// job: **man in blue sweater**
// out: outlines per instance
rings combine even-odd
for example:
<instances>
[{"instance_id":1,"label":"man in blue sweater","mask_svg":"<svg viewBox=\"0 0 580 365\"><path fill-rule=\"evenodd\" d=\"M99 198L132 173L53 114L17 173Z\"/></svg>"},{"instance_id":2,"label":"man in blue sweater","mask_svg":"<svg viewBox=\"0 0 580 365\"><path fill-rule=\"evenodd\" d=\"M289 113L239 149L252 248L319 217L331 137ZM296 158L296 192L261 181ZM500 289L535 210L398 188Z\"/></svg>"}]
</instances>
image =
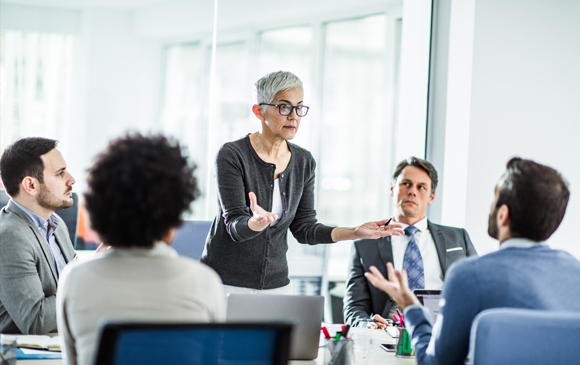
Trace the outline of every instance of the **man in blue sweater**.
<instances>
[{"instance_id":1,"label":"man in blue sweater","mask_svg":"<svg viewBox=\"0 0 580 365\"><path fill-rule=\"evenodd\" d=\"M548 247L545 242L559 226L564 216L570 195L567 183L557 171L529 160L514 158L507 163L507 170L496 185L495 196L489 217L488 234L499 241L499 250L479 258L469 258L456 263L448 270L443 289L440 312L437 322L432 325L428 312L409 289L406 271L395 271L391 264L387 264L388 280L374 267L365 275L373 285L389 294L403 308L406 325L410 333L418 364L464 364L468 352L471 323L478 313L489 308L508 307L580 312L580 293L574 289L580 287L580 262L568 253Z\"/></svg>"}]
</instances>

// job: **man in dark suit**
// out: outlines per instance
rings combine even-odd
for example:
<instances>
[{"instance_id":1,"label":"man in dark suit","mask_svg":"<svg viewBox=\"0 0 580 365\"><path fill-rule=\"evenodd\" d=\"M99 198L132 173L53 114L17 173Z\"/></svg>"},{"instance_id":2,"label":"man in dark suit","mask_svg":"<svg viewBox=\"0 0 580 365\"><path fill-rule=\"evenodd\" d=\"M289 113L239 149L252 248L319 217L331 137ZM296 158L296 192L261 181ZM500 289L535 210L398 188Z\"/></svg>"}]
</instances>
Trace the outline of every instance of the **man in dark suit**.
<instances>
[{"instance_id":1,"label":"man in dark suit","mask_svg":"<svg viewBox=\"0 0 580 365\"><path fill-rule=\"evenodd\" d=\"M0 210L0 332L7 333L41 334L56 331L56 294L58 277L66 264L76 256L65 223L53 212L73 206L71 191L75 181L66 168L66 163L60 152L56 148L57 141L43 138L25 138L15 142L6 149L0 159L0 175L7 192L11 198L7 206Z\"/></svg>"},{"instance_id":2,"label":"man in dark suit","mask_svg":"<svg viewBox=\"0 0 580 365\"><path fill-rule=\"evenodd\" d=\"M395 212L393 221L402 225L406 235L380 238L373 240L367 239L356 241L353 246L344 302L344 322L354 326L366 326L374 328L384 328L387 324L386 318L390 317L397 307L393 299L384 292L375 288L366 280L364 273L369 271L370 266L376 266L386 278L386 263L391 261L396 269L406 269L410 274L413 289L441 289L446 271L452 263L467 256L478 255L465 229L448 227L435 224L427 220L425 214L427 206L434 201L437 182L437 173L432 164L425 160L414 157L410 157L397 165L392 177L391 194L394 198Z\"/></svg>"}]
</instances>

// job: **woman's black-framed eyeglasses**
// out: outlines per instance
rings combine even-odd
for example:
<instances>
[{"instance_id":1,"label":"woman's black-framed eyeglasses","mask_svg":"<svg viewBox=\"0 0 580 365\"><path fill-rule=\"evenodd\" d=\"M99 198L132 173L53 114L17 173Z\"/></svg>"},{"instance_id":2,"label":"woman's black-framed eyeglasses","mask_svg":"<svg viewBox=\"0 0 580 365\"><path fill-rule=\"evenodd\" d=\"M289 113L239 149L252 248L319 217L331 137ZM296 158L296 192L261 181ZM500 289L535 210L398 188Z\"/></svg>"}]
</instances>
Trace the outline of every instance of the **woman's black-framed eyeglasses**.
<instances>
[{"instance_id":1,"label":"woman's black-framed eyeglasses","mask_svg":"<svg viewBox=\"0 0 580 365\"><path fill-rule=\"evenodd\" d=\"M258 105L262 105L277 106L279 110L279 113L283 116L287 116L291 114L294 108L296 111L297 116L302 117L306 116L309 110L309 107L303 105L293 106L289 104L273 104L261 103Z\"/></svg>"}]
</instances>

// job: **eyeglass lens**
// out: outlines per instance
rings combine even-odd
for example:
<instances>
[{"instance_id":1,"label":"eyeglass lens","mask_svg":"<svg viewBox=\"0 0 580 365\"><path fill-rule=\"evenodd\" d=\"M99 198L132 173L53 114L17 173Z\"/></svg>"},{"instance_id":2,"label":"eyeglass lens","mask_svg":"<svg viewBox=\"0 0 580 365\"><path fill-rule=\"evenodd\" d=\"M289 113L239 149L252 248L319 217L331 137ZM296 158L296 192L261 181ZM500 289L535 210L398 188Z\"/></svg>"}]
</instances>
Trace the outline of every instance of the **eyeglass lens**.
<instances>
[{"instance_id":1,"label":"eyeglass lens","mask_svg":"<svg viewBox=\"0 0 580 365\"><path fill-rule=\"evenodd\" d=\"M280 104L279 107L279 111L281 115L286 116L291 114L292 113L292 109L296 108L296 114L301 117L305 115L308 111L308 107L304 106L294 106L287 104Z\"/></svg>"}]
</instances>

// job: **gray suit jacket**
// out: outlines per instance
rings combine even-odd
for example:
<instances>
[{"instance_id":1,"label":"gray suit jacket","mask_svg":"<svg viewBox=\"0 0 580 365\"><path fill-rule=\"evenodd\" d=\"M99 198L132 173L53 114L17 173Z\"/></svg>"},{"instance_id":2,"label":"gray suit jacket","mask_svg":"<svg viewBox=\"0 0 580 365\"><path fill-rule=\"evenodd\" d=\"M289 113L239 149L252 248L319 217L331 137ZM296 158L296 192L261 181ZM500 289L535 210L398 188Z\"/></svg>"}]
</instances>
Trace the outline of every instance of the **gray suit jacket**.
<instances>
[{"instance_id":1,"label":"gray suit jacket","mask_svg":"<svg viewBox=\"0 0 580 365\"><path fill-rule=\"evenodd\" d=\"M19 208L11 202L0 210L0 332L7 333L41 334L57 331L56 309L57 272L51 257L46 240L31 219ZM55 233L56 240L67 263L77 256L70 240L65 223L57 215L58 227Z\"/></svg>"},{"instance_id":2,"label":"gray suit jacket","mask_svg":"<svg viewBox=\"0 0 580 365\"><path fill-rule=\"evenodd\" d=\"M370 266L376 266L386 278L386 262L393 262L393 256L390 236L374 240L363 240L355 241L352 251L344 303L344 321L350 325L357 326L360 319L369 318L370 314L378 314L385 318L389 318L389 312L394 303L393 299L381 290L377 289L364 277L364 273L370 271ZM450 227L434 224L428 221L428 228L435 244L443 275L452 263L467 256L477 255L467 232L463 229ZM456 249L449 252L448 249ZM457 247L462 248L457 251Z\"/></svg>"}]
</instances>

